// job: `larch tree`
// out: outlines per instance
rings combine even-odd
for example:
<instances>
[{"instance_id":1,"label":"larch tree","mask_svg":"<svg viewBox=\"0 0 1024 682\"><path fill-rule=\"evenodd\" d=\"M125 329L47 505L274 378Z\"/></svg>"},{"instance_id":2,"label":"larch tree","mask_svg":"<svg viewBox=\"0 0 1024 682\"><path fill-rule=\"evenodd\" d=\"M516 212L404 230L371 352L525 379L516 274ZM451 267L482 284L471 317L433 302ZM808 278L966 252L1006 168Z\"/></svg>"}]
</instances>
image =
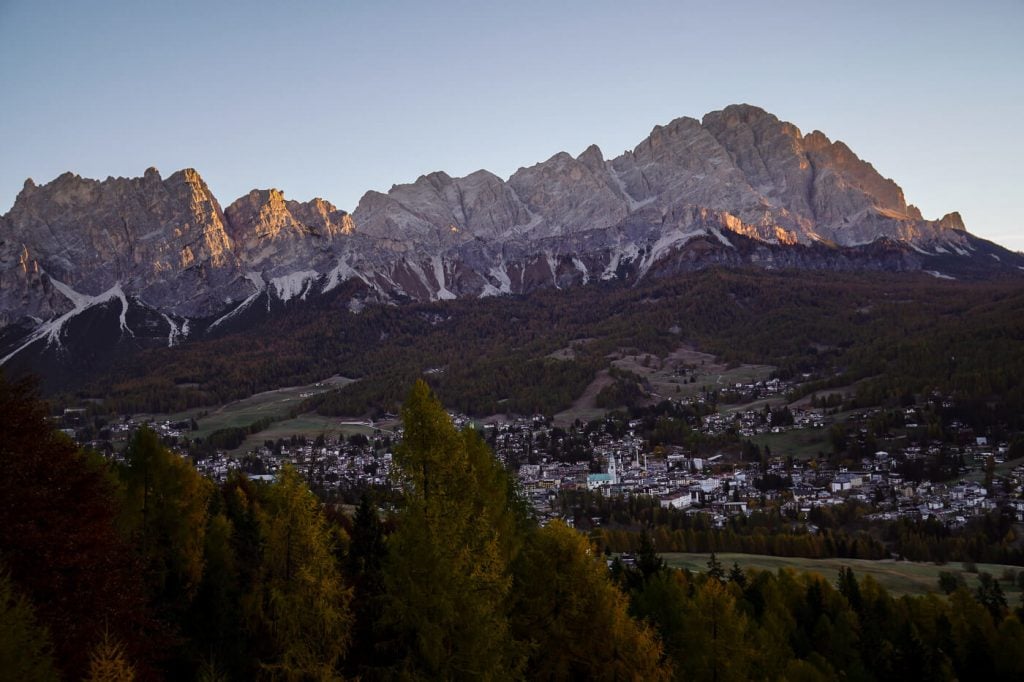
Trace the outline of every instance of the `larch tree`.
<instances>
[{"instance_id":1,"label":"larch tree","mask_svg":"<svg viewBox=\"0 0 1024 682\"><path fill-rule=\"evenodd\" d=\"M688 679L719 682L748 679L748 669L751 653L746 643L747 620L736 607L736 600L729 586L709 575L698 588L695 598L687 604L684 658Z\"/></svg>"},{"instance_id":2,"label":"larch tree","mask_svg":"<svg viewBox=\"0 0 1024 682\"><path fill-rule=\"evenodd\" d=\"M126 658L123 645L114 638L107 632L91 654L88 674L84 682L134 682L136 676L134 668Z\"/></svg>"},{"instance_id":3,"label":"larch tree","mask_svg":"<svg viewBox=\"0 0 1024 682\"><path fill-rule=\"evenodd\" d=\"M124 501L122 508L122 525L135 539L140 551L147 563L147 577L151 588L165 610L175 612L186 606L194 597L202 578L204 565L204 541L208 518L208 504L213 491L213 485L198 473L188 460L172 452L161 444L156 433L144 426L134 434L127 451L128 468L125 472Z\"/></svg>"},{"instance_id":4,"label":"larch tree","mask_svg":"<svg viewBox=\"0 0 1024 682\"><path fill-rule=\"evenodd\" d=\"M661 663L662 648L652 630L629 616L627 598L611 581L603 559L594 551L587 538L557 520L532 534L517 563L516 602L513 612L514 631L529 646L528 678L542 680L581 679L610 680L625 679L668 680L671 671Z\"/></svg>"},{"instance_id":5,"label":"larch tree","mask_svg":"<svg viewBox=\"0 0 1024 682\"><path fill-rule=\"evenodd\" d=\"M388 555L384 571L385 599L381 625L397 655L397 675L419 679L514 678L518 673L520 659L507 622L511 579L509 560L518 545L513 533L516 525L506 485L498 466L477 434L458 432L424 381L416 382L402 410L405 434L394 455L397 471L405 491L404 505L397 519L397 530L388 538Z\"/></svg>"},{"instance_id":6,"label":"larch tree","mask_svg":"<svg viewBox=\"0 0 1024 682\"><path fill-rule=\"evenodd\" d=\"M266 516L262 525L264 550L260 584L260 615L273 643L274 652L264 652L264 669L276 677L288 680L338 680L337 668L349 642L351 620L350 607L351 591L344 586L333 548L332 535L318 500L292 466L285 466L267 493L264 508Z\"/></svg>"}]
</instances>

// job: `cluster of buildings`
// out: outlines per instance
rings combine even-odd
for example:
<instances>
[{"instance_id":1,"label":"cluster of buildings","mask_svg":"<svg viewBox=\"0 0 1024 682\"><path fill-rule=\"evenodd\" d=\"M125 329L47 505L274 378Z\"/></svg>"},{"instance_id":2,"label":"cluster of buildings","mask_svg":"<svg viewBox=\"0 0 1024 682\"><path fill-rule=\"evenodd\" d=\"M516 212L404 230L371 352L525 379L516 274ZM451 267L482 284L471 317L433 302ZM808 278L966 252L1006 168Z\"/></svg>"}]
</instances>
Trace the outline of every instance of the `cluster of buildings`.
<instances>
[{"instance_id":1,"label":"cluster of buildings","mask_svg":"<svg viewBox=\"0 0 1024 682\"><path fill-rule=\"evenodd\" d=\"M720 524L730 515L749 513L752 508L774 505L800 516L816 507L836 505L854 499L872 507L871 519L933 518L954 527L1003 505L1010 508L1024 522L1024 464L996 480L984 480L978 473L1004 460L1008 445L978 437L960 446L934 440L926 445L907 445L861 458L857 466L835 466L822 459L801 460L780 452L756 462L739 461L735 450L699 455L681 446L651 447L642 434L642 419L562 430L540 416L511 418L478 426L501 462L516 473L521 489L543 520L560 515L559 492L570 490L600 491L605 496L649 496L657 498L662 507L709 514ZM223 481L232 470L243 470L252 478L271 480L285 461L295 466L318 492L328 494L396 486L392 472L392 447L403 435L400 427L393 431L375 430L370 436L315 443L300 439L256 449L241 457L218 452L194 462L198 471L216 481ZM824 409L795 410L783 423L773 423L771 410L752 409L730 413L716 412L702 416L698 427L702 435L717 436L729 431L742 438L795 429L822 429L827 423ZM950 483L939 483L906 476L907 464L952 458L958 464ZM168 443L186 443L190 425L165 421L149 423ZM135 422L111 424L104 434L108 440L89 443L117 455L109 440L127 440ZM450 415L458 428L472 424L467 416ZM915 412L910 408L905 426L914 429ZM873 415L865 410L862 423Z\"/></svg>"}]
</instances>

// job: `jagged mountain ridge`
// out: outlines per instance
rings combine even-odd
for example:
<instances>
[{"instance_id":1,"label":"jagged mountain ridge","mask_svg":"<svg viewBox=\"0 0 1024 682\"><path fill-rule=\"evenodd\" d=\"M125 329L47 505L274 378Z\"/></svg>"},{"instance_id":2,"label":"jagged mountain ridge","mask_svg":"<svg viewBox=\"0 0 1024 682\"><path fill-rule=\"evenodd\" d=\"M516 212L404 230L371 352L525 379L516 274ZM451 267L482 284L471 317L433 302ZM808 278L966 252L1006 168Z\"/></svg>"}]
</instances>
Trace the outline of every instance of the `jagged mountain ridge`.
<instances>
[{"instance_id":1,"label":"jagged mountain ridge","mask_svg":"<svg viewBox=\"0 0 1024 682\"><path fill-rule=\"evenodd\" d=\"M503 179L483 170L458 179L438 171L384 193L367 191L351 215L318 198L306 203L286 200L278 190L254 190L223 209L197 172L188 168L164 179L152 168L140 178L83 179L68 173L39 188L29 179L11 211L0 219L0 324L14 340L0 349L0 361L33 344L59 345L68 320L93 306L122 300L122 322L131 305L149 310L166 325L153 336L172 344L198 331L223 329L253 307L330 292L346 281L354 285L353 307L367 300L431 300L528 292L541 286L566 287L602 280L636 281L645 277L720 264L839 269L924 270L946 277L961 273L1020 272L1024 258L968 234L957 213L930 222L906 202L901 189L841 144L816 131L808 134L756 107L738 104L706 115L702 121L685 117L657 127L633 149L609 161L595 145L575 157L563 152Z\"/></svg>"}]
</instances>

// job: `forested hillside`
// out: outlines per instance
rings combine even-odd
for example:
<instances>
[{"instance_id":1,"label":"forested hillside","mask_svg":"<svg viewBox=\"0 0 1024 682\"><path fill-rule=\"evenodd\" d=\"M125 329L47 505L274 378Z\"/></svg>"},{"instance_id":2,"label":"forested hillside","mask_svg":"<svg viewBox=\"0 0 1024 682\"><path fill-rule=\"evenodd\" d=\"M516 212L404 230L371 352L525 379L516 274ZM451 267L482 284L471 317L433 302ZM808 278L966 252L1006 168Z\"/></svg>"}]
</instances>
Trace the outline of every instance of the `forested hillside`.
<instances>
[{"instance_id":1,"label":"forested hillside","mask_svg":"<svg viewBox=\"0 0 1024 682\"><path fill-rule=\"evenodd\" d=\"M315 398L300 409L352 416L396 411L406 385L424 375L448 407L473 415L558 412L577 398L599 370L610 366L609 354L625 350L663 355L686 343L729 361L776 365L780 377L804 382L806 392L858 382L858 403L891 404L933 390L956 397L963 418L983 429L998 423L1014 431L1024 427L1024 291L1016 281L966 283L937 280L929 276L712 270L650 282L634 288L600 283L567 291L543 291L527 296L389 306L369 306L357 314L341 306L345 298L286 309L280 316L245 332L142 353L120 371L94 378L75 393L85 397L105 396L117 412L168 411L221 403L280 386L310 383L335 374L359 380L338 391Z\"/></svg>"}]
</instances>

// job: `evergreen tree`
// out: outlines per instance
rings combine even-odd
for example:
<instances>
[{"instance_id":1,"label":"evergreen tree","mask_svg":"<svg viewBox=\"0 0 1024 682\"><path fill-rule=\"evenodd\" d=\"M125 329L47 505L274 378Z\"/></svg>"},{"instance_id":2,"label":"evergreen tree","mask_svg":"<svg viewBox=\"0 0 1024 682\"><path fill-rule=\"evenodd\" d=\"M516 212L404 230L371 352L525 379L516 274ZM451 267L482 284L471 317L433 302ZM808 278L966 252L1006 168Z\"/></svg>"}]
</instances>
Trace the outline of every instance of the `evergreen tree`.
<instances>
[{"instance_id":1,"label":"evergreen tree","mask_svg":"<svg viewBox=\"0 0 1024 682\"><path fill-rule=\"evenodd\" d=\"M382 610L383 580L383 568L387 549L383 526L377 508L372 504L368 495L364 494L357 509L353 522L349 552L346 561L346 574L353 587L353 613L352 644L346 662L348 669L357 675L367 668L379 667L382 663L377 650L377 639L374 631L379 625Z\"/></svg>"},{"instance_id":2,"label":"evergreen tree","mask_svg":"<svg viewBox=\"0 0 1024 682\"><path fill-rule=\"evenodd\" d=\"M725 580L725 572L721 563L717 558L715 552L711 552L709 559L707 563L708 569L707 576L720 582Z\"/></svg>"},{"instance_id":3,"label":"evergreen tree","mask_svg":"<svg viewBox=\"0 0 1024 682\"><path fill-rule=\"evenodd\" d=\"M664 559L655 551L655 547L650 535L645 529L641 534L640 541L640 545L636 555L636 567L639 572L643 582L645 583L658 573L666 569L666 565Z\"/></svg>"},{"instance_id":4,"label":"evergreen tree","mask_svg":"<svg viewBox=\"0 0 1024 682\"><path fill-rule=\"evenodd\" d=\"M736 584L741 589L745 589L747 582L746 576L736 560L733 565L728 575L729 581Z\"/></svg>"}]
</instances>

